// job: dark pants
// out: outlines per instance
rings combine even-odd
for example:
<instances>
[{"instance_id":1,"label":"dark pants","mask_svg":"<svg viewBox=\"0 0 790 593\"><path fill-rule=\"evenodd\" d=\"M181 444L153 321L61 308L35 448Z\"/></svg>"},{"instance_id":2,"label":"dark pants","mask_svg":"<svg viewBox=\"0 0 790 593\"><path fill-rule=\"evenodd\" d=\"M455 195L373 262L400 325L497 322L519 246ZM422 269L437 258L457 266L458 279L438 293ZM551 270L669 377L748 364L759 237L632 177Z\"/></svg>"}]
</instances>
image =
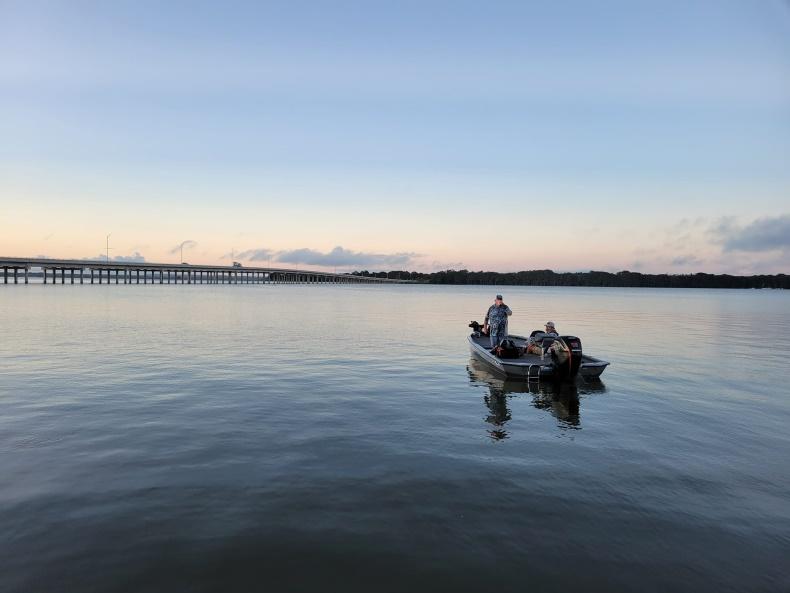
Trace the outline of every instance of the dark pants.
<instances>
[{"instance_id":1,"label":"dark pants","mask_svg":"<svg viewBox=\"0 0 790 593\"><path fill-rule=\"evenodd\" d=\"M495 335L491 333L490 338L491 348L494 348L500 344L503 340L507 338L507 332L502 331Z\"/></svg>"}]
</instances>

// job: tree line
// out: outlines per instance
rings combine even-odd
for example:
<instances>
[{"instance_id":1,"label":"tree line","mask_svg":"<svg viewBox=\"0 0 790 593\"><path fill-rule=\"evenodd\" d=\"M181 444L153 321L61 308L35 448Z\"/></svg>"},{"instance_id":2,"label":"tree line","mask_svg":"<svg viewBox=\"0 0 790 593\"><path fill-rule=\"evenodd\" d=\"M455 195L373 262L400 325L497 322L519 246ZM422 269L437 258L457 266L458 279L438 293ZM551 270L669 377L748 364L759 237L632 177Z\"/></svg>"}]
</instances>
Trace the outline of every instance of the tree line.
<instances>
[{"instance_id":1,"label":"tree line","mask_svg":"<svg viewBox=\"0 0 790 593\"><path fill-rule=\"evenodd\" d=\"M574 272L555 272L551 270L535 270L505 273L462 270L447 270L429 273L404 271L372 272L365 270L353 274L370 277L409 280L431 284L458 285L493 285L627 287L684 288L769 288L790 289L790 276L784 274L768 275L737 276L726 274L697 273L693 274L645 274L637 272L623 271L614 273L602 271Z\"/></svg>"}]
</instances>

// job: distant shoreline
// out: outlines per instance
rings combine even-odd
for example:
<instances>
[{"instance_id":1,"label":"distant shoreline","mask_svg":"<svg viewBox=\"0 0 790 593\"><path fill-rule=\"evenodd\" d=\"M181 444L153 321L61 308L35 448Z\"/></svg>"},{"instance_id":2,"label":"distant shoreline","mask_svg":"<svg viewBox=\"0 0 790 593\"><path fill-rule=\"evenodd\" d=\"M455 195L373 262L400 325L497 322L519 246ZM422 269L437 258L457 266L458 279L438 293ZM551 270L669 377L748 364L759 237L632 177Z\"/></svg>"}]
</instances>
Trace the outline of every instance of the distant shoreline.
<instances>
[{"instance_id":1,"label":"distant shoreline","mask_svg":"<svg viewBox=\"0 0 790 593\"><path fill-rule=\"evenodd\" d=\"M352 274L380 278L410 280L427 284L448 285L555 286L638 288L693 288L790 289L790 276L785 274L740 276L725 274L644 274L636 272L624 271L614 273L599 271L558 273L551 270L536 270L507 273L460 270L447 270L429 273L401 271L377 272L359 271Z\"/></svg>"}]
</instances>

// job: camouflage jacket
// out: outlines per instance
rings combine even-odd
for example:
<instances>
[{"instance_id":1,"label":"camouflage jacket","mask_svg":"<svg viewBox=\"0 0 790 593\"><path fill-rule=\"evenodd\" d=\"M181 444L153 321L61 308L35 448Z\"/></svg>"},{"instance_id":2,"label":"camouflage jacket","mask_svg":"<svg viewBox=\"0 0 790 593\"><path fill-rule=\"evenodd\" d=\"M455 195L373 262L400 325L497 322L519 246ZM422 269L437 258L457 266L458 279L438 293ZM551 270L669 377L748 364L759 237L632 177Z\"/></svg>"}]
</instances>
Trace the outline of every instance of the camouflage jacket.
<instances>
[{"instance_id":1,"label":"camouflage jacket","mask_svg":"<svg viewBox=\"0 0 790 593\"><path fill-rule=\"evenodd\" d=\"M501 335L507 333L507 319L512 313L511 309L505 305L500 306L492 305L488 310L485 317L485 322L490 325L490 335Z\"/></svg>"}]
</instances>

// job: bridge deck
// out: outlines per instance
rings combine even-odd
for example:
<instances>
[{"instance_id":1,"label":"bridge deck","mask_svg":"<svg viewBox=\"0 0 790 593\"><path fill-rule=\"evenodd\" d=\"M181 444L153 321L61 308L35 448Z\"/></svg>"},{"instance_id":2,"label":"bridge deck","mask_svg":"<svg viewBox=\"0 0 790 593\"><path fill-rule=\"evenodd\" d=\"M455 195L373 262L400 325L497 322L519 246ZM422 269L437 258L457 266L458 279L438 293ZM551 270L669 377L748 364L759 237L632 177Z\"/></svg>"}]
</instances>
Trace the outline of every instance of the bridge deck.
<instances>
[{"instance_id":1,"label":"bridge deck","mask_svg":"<svg viewBox=\"0 0 790 593\"><path fill-rule=\"evenodd\" d=\"M229 284L252 283L406 283L411 281L405 280L273 267L250 267L136 262L35 258L0 257L0 265L2 269L3 283L18 283L21 275L27 285L32 269L40 269L44 284L50 277L53 284L58 279L65 285L68 271L69 282L73 284L76 278L82 284L87 277L93 283L142 283Z\"/></svg>"}]
</instances>

